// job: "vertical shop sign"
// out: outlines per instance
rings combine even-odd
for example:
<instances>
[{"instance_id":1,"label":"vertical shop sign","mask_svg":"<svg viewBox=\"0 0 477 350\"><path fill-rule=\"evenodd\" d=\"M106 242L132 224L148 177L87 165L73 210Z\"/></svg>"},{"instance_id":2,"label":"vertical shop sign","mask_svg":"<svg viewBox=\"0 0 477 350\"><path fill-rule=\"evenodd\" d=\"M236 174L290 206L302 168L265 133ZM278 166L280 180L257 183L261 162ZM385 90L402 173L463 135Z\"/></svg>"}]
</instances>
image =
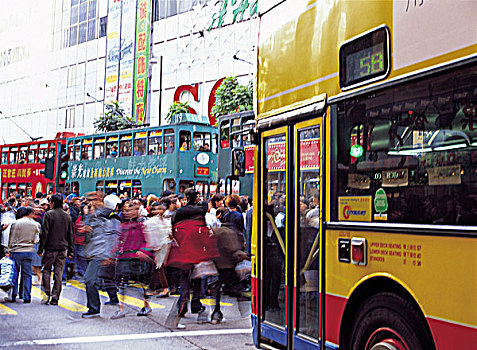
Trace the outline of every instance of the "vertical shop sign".
<instances>
[{"instance_id":1,"label":"vertical shop sign","mask_svg":"<svg viewBox=\"0 0 477 350\"><path fill-rule=\"evenodd\" d=\"M122 11L121 42L119 56L119 88L118 99L120 106L123 108L125 117L131 118L132 116L134 67L134 54L135 40L136 18L136 12L135 10L136 0L122 0Z\"/></svg>"},{"instance_id":2,"label":"vertical shop sign","mask_svg":"<svg viewBox=\"0 0 477 350\"><path fill-rule=\"evenodd\" d=\"M146 111L148 75L149 52L150 40L151 5L151 0L138 0L137 3L136 26L136 42L135 65L134 75L133 118L139 126L146 122Z\"/></svg>"},{"instance_id":3,"label":"vertical shop sign","mask_svg":"<svg viewBox=\"0 0 477 350\"><path fill-rule=\"evenodd\" d=\"M109 0L108 9L107 41L106 49L105 70L105 96L104 103L107 104L117 100L118 88L119 65L121 32L121 0Z\"/></svg>"}]
</instances>

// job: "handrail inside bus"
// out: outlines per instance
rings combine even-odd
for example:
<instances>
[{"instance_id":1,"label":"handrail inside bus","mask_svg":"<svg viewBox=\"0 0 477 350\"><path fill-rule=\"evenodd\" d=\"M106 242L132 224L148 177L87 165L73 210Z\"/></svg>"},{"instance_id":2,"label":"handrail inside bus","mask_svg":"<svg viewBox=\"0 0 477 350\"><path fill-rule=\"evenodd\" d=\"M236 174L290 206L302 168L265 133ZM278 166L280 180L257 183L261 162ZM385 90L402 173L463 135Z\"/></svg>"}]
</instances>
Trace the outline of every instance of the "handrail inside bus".
<instances>
[{"instance_id":1,"label":"handrail inside bus","mask_svg":"<svg viewBox=\"0 0 477 350\"><path fill-rule=\"evenodd\" d=\"M269 213L266 213L267 218L269 219L273 229L277 237L277 239L281 247L283 254L286 255L284 242L280 234L276 225L275 224L273 216Z\"/></svg>"}]
</instances>

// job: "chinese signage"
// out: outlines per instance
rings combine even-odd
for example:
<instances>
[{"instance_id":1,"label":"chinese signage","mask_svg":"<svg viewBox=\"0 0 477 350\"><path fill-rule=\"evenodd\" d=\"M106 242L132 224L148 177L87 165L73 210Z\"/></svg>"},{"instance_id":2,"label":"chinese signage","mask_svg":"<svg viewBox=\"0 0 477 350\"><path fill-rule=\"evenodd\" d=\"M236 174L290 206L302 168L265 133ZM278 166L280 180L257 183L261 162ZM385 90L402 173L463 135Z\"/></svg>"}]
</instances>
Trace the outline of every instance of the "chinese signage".
<instances>
[{"instance_id":1,"label":"chinese signage","mask_svg":"<svg viewBox=\"0 0 477 350\"><path fill-rule=\"evenodd\" d=\"M317 137L316 139L302 140L300 146L300 170L316 170L320 168L320 141ZM286 144L282 142L268 144L268 158L268 171L285 171L286 167ZM245 148L246 156L246 162L245 167L247 173L253 173L253 145L250 151L249 149L247 155L247 148Z\"/></svg>"},{"instance_id":2,"label":"chinese signage","mask_svg":"<svg viewBox=\"0 0 477 350\"><path fill-rule=\"evenodd\" d=\"M246 146L244 147L245 155L245 173L253 173L254 169L254 146Z\"/></svg>"},{"instance_id":3,"label":"chinese signage","mask_svg":"<svg viewBox=\"0 0 477 350\"><path fill-rule=\"evenodd\" d=\"M213 14L207 29L209 32L213 29L222 27L222 26L235 23L239 21L242 21L248 17L252 17L257 14L258 10L258 0L237 0L224 0Z\"/></svg>"},{"instance_id":4,"label":"chinese signage","mask_svg":"<svg viewBox=\"0 0 477 350\"><path fill-rule=\"evenodd\" d=\"M267 153L268 157L267 162L267 167L269 172L278 171L284 171L286 168L286 146L285 142L279 142L277 143L269 143L268 146Z\"/></svg>"},{"instance_id":5,"label":"chinese signage","mask_svg":"<svg viewBox=\"0 0 477 350\"><path fill-rule=\"evenodd\" d=\"M139 126L145 123L147 102L148 67L149 54L150 34L151 10L151 0L137 0L137 7L136 32L136 46L135 61L134 80L133 113L133 118Z\"/></svg>"},{"instance_id":6,"label":"chinese signage","mask_svg":"<svg viewBox=\"0 0 477 350\"><path fill-rule=\"evenodd\" d=\"M135 6L136 0L122 0L122 15L121 38L120 50L118 51L119 57L119 66L120 70L119 79L119 86L118 101L124 111L125 116L130 117L132 116L134 66L135 26L136 15Z\"/></svg>"},{"instance_id":7,"label":"chinese signage","mask_svg":"<svg viewBox=\"0 0 477 350\"><path fill-rule=\"evenodd\" d=\"M461 184L461 168L460 164L456 164L458 165L445 166L430 168L427 169L428 177L430 186L447 185L457 185Z\"/></svg>"},{"instance_id":8,"label":"chinese signage","mask_svg":"<svg viewBox=\"0 0 477 350\"><path fill-rule=\"evenodd\" d=\"M209 174L209 168L207 167L197 167L196 170L196 175L199 176L208 176Z\"/></svg>"},{"instance_id":9,"label":"chinese signage","mask_svg":"<svg viewBox=\"0 0 477 350\"><path fill-rule=\"evenodd\" d=\"M318 137L314 139L302 140L300 143L300 170L318 170L320 167L320 141Z\"/></svg>"},{"instance_id":10,"label":"chinese signage","mask_svg":"<svg viewBox=\"0 0 477 350\"><path fill-rule=\"evenodd\" d=\"M372 196L352 196L348 197L339 197L339 205L338 212L340 221L351 221L370 222L371 220L372 207L371 206L372 200Z\"/></svg>"}]
</instances>

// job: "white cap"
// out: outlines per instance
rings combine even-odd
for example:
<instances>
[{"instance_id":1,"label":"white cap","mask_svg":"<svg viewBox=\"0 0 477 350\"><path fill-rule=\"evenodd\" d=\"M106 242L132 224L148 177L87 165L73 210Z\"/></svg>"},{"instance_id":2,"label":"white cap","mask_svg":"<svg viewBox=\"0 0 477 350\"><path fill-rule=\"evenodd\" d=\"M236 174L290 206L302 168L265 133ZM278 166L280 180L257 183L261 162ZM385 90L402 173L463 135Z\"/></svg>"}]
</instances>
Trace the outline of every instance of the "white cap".
<instances>
[{"instance_id":1,"label":"white cap","mask_svg":"<svg viewBox=\"0 0 477 350\"><path fill-rule=\"evenodd\" d=\"M111 195L107 195L104 199L104 206L109 209L114 210L115 210L118 204L121 203L121 199L116 195L114 194L109 194Z\"/></svg>"}]
</instances>

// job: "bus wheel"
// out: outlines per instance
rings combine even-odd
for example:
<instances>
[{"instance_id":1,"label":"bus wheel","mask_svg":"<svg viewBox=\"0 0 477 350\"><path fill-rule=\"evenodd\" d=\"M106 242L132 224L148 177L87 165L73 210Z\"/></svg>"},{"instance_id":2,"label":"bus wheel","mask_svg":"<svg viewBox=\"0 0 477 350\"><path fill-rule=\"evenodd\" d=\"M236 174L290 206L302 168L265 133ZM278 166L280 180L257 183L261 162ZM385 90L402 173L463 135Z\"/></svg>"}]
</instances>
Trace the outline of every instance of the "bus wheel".
<instances>
[{"instance_id":1,"label":"bus wheel","mask_svg":"<svg viewBox=\"0 0 477 350\"><path fill-rule=\"evenodd\" d=\"M368 298L360 307L353 321L348 346L344 348L355 350L426 350L434 348L425 326L421 321L417 312L407 300L398 295L390 293L381 293Z\"/></svg>"}]
</instances>

